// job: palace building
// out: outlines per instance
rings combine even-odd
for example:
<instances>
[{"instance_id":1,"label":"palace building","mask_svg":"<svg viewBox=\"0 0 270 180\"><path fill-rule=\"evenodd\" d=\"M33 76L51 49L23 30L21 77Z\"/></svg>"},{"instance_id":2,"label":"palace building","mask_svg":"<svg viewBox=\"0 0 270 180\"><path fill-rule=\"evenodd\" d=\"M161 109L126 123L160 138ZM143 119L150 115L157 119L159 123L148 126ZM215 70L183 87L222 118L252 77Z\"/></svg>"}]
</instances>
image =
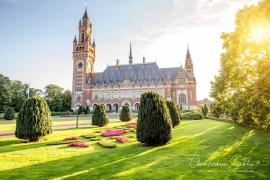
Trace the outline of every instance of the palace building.
<instances>
[{"instance_id":1,"label":"palace building","mask_svg":"<svg viewBox=\"0 0 270 180\"><path fill-rule=\"evenodd\" d=\"M79 23L79 35L77 39L76 35L73 42L73 74L72 97L72 108L77 105L88 106L92 109L98 104L103 104L107 110L117 111L124 105L129 105L131 109L136 111L139 106L141 94L147 91L153 91L159 93L165 100L173 100L180 106L184 108L195 108L197 100L196 97L196 79L194 75L194 71L193 64L190 52L188 47L185 59L185 67L159 68L156 62L147 62L145 58L142 58L142 63L133 63L132 48L130 43L130 50L127 64L121 64L117 59L115 65L110 65L102 72L94 72L96 45L94 40L92 40L92 25L90 21L86 9L83 16Z\"/></svg>"}]
</instances>

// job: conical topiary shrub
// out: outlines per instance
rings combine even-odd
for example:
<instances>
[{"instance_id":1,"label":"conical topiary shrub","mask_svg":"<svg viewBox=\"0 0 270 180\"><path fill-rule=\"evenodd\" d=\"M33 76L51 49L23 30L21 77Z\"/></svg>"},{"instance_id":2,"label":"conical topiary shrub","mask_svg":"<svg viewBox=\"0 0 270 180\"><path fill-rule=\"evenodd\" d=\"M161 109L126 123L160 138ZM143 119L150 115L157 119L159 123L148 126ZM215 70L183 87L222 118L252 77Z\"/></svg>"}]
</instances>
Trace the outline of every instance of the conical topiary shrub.
<instances>
[{"instance_id":1,"label":"conical topiary shrub","mask_svg":"<svg viewBox=\"0 0 270 180\"><path fill-rule=\"evenodd\" d=\"M169 110L171 119L172 121L172 126L174 127L180 124L180 120L181 116L180 116L178 108L175 102L173 101L166 101L166 104Z\"/></svg>"},{"instance_id":2,"label":"conical topiary shrub","mask_svg":"<svg viewBox=\"0 0 270 180\"><path fill-rule=\"evenodd\" d=\"M138 114L137 129L136 133L138 141L149 145L162 145L167 143L171 138L171 134L172 124L170 116L169 111L164 100L163 99L159 94L152 92L148 92L141 95L139 111Z\"/></svg>"},{"instance_id":3,"label":"conical topiary shrub","mask_svg":"<svg viewBox=\"0 0 270 180\"><path fill-rule=\"evenodd\" d=\"M100 126L104 126L109 123L109 120L106 112L104 108L104 106L100 105L96 105L92 118L92 125Z\"/></svg>"},{"instance_id":4,"label":"conical topiary shrub","mask_svg":"<svg viewBox=\"0 0 270 180\"><path fill-rule=\"evenodd\" d=\"M131 111L129 107L130 106L125 105L124 107L123 105L120 116L120 120L124 122L130 121L132 118Z\"/></svg>"},{"instance_id":5,"label":"conical topiary shrub","mask_svg":"<svg viewBox=\"0 0 270 180\"><path fill-rule=\"evenodd\" d=\"M13 108L11 107L7 108L7 109L4 115L4 119L7 120L11 120L15 119L15 113Z\"/></svg>"},{"instance_id":6,"label":"conical topiary shrub","mask_svg":"<svg viewBox=\"0 0 270 180\"><path fill-rule=\"evenodd\" d=\"M17 118L16 125L16 129L15 136L21 139L26 139L30 141L38 141L40 137L45 136L51 133L52 132L52 128L51 113L45 99L41 97L33 97L24 102L24 103L21 109Z\"/></svg>"}]
</instances>

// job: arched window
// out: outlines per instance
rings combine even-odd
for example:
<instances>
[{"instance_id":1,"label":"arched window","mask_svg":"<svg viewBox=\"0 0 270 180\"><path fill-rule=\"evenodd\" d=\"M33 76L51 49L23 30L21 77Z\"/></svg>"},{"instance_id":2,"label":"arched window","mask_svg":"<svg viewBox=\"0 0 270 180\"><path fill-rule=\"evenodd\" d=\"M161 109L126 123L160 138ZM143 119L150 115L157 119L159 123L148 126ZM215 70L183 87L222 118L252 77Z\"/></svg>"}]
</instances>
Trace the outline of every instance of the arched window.
<instances>
[{"instance_id":1,"label":"arched window","mask_svg":"<svg viewBox=\"0 0 270 180\"><path fill-rule=\"evenodd\" d=\"M95 110L97 104L94 104L93 106L93 110Z\"/></svg>"},{"instance_id":2,"label":"arched window","mask_svg":"<svg viewBox=\"0 0 270 180\"><path fill-rule=\"evenodd\" d=\"M82 35L82 41L80 42L84 42L85 38L85 34L83 32Z\"/></svg>"},{"instance_id":3,"label":"arched window","mask_svg":"<svg viewBox=\"0 0 270 180\"><path fill-rule=\"evenodd\" d=\"M117 113L119 108L117 103L115 103L114 105L114 109Z\"/></svg>"},{"instance_id":4,"label":"arched window","mask_svg":"<svg viewBox=\"0 0 270 180\"><path fill-rule=\"evenodd\" d=\"M138 111L139 109L139 103L135 103L135 110Z\"/></svg>"},{"instance_id":5,"label":"arched window","mask_svg":"<svg viewBox=\"0 0 270 180\"><path fill-rule=\"evenodd\" d=\"M182 93L179 95L179 102L181 105L185 105L186 103L186 95Z\"/></svg>"},{"instance_id":6,"label":"arched window","mask_svg":"<svg viewBox=\"0 0 270 180\"><path fill-rule=\"evenodd\" d=\"M112 110L112 105L111 104L107 104L107 110L110 111Z\"/></svg>"}]
</instances>

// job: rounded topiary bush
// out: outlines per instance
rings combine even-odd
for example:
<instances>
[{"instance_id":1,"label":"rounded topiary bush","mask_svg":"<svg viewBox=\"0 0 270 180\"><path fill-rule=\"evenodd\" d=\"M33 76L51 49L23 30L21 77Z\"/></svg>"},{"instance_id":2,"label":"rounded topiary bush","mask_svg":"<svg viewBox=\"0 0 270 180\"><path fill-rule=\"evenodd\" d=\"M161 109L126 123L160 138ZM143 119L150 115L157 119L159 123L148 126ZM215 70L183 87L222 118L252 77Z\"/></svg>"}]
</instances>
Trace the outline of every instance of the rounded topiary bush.
<instances>
[{"instance_id":1,"label":"rounded topiary bush","mask_svg":"<svg viewBox=\"0 0 270 180\"><path fill-rule=\"evenodd\" d=\"M203 118L203 116L200 112L196 111L192 110L194 111L190 111L182 113L182 119L189 120L199 120Z\"/></svg>"},{"instance_id":2,"label":"rounded topiary bush","mask_svg":"<svg viewBox=\"0 0 270 180\"><path fill-rule=\"evenodd\" d=\"M12 107L8 107L10 108L7 108L6 112L5 110L4 119L7 120L11 120L15 119L15 112L13 108Z\"/></svg>"},{"instance_id":3,"label":"rounded topiary bush","mask_svg":"<svg viewBox=\"0 0 270 180\"><path fill-rule=\"evenodd\" d=\"M131 111L129 107L130 106L125 105L124 107L123 105L120 115L120 120L126 122L131 120L132 118Z\"/></svg>"},{"instance_id":4,"label":"rounded topiary bush","mask_svg":"<svg viewBox=\"0 0 270 180\"><path fill-rule=\"evenodd\" d=\"M41 97L33 97L24 102L24 103L21 109L17 118L16 125L16 129L15 136L21 139L26 139L30 141L38 141L40 137L45 136L51 133L52 132L52 128L51 113L49 109L48 105L45 99Z\"/></svg>"},{"instance_id":5,"label":"rounded topiary bush","mask_svg":"<svg viewBox=\"0 0 270 180\"><path fill-rule=\"evenodd\" d=\"M138 115L137 128L136 132L137 140L142 143L144 143L150 145L162 145L167 143L171 138L171 134L172 124L170 116L169 111L164 100L163 99L159 94L152 92L148 92L141 95L140 104Z\"/></svg>"},{"instance_id":6,"label":"rounded topiary bush","mask_svg":"<svg viewBox=\"0 0 270 180\"><path fill-rule=\"evenodd\" d=\"M96 105L92 118L92 125L103 126L104 126L109 123L109 120L106 112L104 108L104 106L100 105Z\"/></svg>"},{"instance_id":7,"label":"rounded topiary bush","mask_svg":"<svg viewBox=\"0 0 270 180\"><path fill-rule=\"evenodd\" d=\"M180 120L181 116L180 116L178 108L175 102L173 101L166 101L166 104L169 110L170 115L172 122L172 126L174 127L180 124Z\"/></svg>"}]
</instances>

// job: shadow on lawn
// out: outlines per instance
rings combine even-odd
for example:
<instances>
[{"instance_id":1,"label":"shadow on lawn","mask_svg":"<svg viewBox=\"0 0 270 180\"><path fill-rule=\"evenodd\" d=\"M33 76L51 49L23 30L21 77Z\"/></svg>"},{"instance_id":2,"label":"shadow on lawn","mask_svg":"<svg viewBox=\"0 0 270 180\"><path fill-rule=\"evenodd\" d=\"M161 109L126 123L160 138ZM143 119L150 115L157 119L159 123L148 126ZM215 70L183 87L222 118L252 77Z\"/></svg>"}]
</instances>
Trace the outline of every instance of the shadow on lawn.
<instances>
[{"instance_id":1,"label":"shadow on lawn","mask_svg":"<svg viewBox=\"0 0 270 180\"><path fill-rule=\"evenodd\" d=\"M0 148L3 147L12 145L20 143L20 140L16 139L18 140L1 140L0 143Z\"/></svg>"},{"instance_id":2,"label":"shadow on lawn","mask_svg":"<svg viewBox=\"0 0 270 180\"><path fill-rule=\"evenodd\" d=\"M190 160L194 154L199 154L203 160L207 160L210 156L220 150L221 147L228 147L232 146L238 142L242 142L239 146L235 146L231 151L223 156L221 157L226 158L231 154L240 148L244 156L247 153L252 149L248 148L242 148L242 146L250 141L255 141L254 137L256 132L248 138L245 137L251 132L247 130L239 130L238 128L230 129L231 125L227 126L227 125L222 124L211 128L205 128L203 132L196 133L185 135L185 133L181 136L181 131L177 132L179 138L174 138L170 143L164 146L156 147L145 147L136 142L125 146L114 149L104 149L96 145L95 147L95 151L85 154L43 163L22 167L1 172L0 179L4 179L8 177L8 179L20 178L24 177L28 179L38 179L42 177L46 179L50 178L69 179L67 178L76 179L96 179L113 177L114 178L124 178L128 179L135 178L139 179L152 178L160 178L164 179L165 177L174 179L178 177L209 177L209 173L206 168L191 169L190 164ZM220 174L220 172L215 172L219 178L222 176L231 176L231 174ZM232 175L235 177L244 177L241 173L237 173ZM253 174L247 174L251 177L255 177L259 175L255 173ZM230 136L230 134L237 134L237 136ZM257 150L257 146L253 151Z\"/></svg>"}]
</instances>

